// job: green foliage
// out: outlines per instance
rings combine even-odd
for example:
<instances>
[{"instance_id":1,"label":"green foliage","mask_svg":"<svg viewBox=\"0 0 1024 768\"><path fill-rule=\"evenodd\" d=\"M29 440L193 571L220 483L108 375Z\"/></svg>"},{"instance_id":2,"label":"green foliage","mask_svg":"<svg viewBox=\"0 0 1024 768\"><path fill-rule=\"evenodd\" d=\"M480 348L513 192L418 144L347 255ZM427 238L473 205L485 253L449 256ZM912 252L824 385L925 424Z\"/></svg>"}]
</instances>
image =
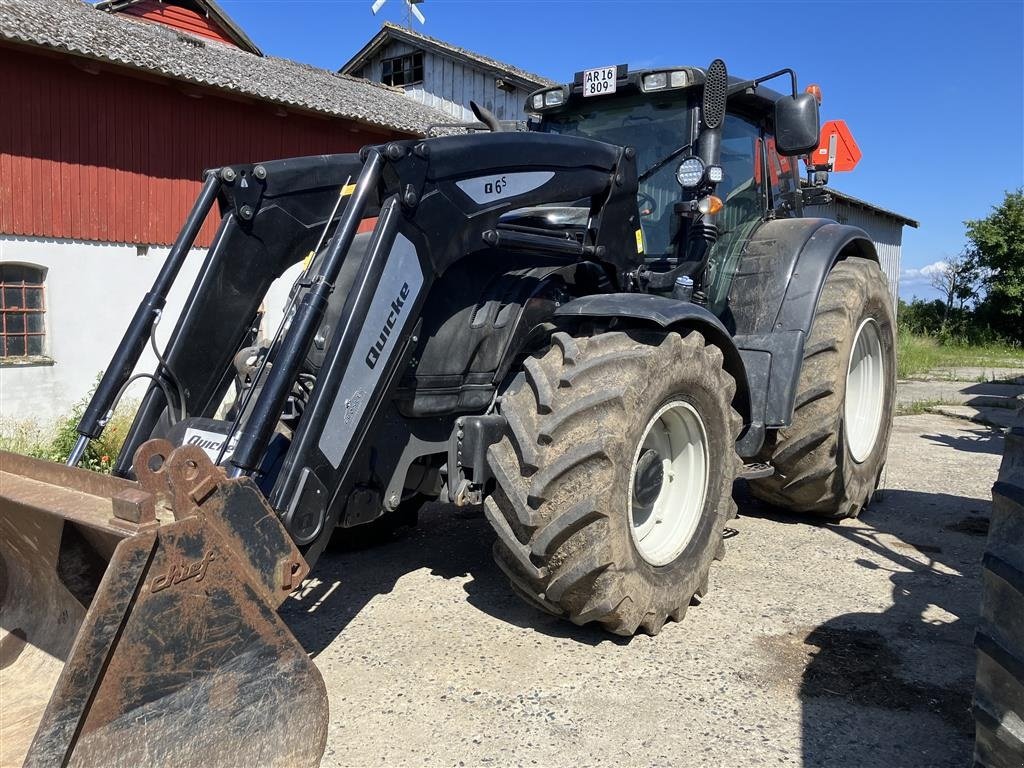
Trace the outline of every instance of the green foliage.
<instances>
[{"instance_id":1,"label":"green foliage","mask_svg":"<svg viewBox=\"0 0 1024 768\"><path fill-rule=\"evenodd\" d=\"M66 461L78 438L77 426L89 401L88 395L72 407L68 414L61 417L51 429L44 429L35 421L7 421L0 425L0 449L62 463ZM110 474L135 414L135 404L121 403L99 439L91 441L79 466L93 471Z\"/></svg>"},{"instance_id":2,"label":"green foliage","mask_svg":"<svg viewBox=\"0 0 1024 768\"><path fill-rule=\"evenodd\" d=\"M979 266L987 272L984 280L987 291L985 310L1001 333L1019 342L1024 342L1024 187L1007 193L1004 200L987 218L966 221L967 235L972 244Z\"/></svg>"},{"instance_id":3,"label":"green foliage","mask_svg":"<svg viewBox=\"0 0 1024 768\"><path fill-rule=\"evenodd\" d=\"M996 340L968 342L947 337L915 333L906 328L901 317L897 341L897 378L906 378L944 370L950 378L962 377L956 370L966 368L979 368L983 370L982 381L994 378L993 371L1000 369L1024 369L1024 351L1021 347Z\"/></svg>"},{"instance_id":4,"label":"green foliage","mask_svg":"<svg viewBox=\"0 0 1024 768\"><path fill-rule=\"evenodd\" d=\"M997 328L985 302L974 308L948 308L942 300L925 301L915 298L911 302L899 301L898 322L900 331L932 339L936 343L957 346L1013 345Z\"/></svg>"}]
</instances>

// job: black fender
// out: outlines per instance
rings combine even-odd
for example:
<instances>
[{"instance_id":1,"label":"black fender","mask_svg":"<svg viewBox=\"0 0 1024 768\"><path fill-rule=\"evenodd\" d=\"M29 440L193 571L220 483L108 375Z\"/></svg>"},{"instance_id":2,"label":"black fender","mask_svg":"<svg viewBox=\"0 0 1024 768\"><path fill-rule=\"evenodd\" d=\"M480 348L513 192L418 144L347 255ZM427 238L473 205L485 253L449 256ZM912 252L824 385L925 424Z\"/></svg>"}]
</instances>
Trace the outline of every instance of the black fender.
<instances>
[{"instance_id":1,"label":"black fender","mask_svg":"<svg viewBox=\"0 0 1024 768\"><path fill-rule=\"evenodd\" d=\"M699 305L657 295L633 293L593 294L563 303L554 313L555 319L586 318L618 319L620 323L644 324L666 329L686 328L701 332L706 340L722 350L725 370L736 380L736 393L732 403L743 419L744 425L751 424L751 405L748 381L743 359L728 330L718 318L705 308Z\"/></svg>"},{"instance_id":2,"label":"black fender","mask_svg":"<svg viewBox=\"0 0 1024 768\"><path fill-rule=\"evenodd\" d=\"M810 329L825 280L836 262L851 256L866 258L878 262L876 250L868 234L861 229L826 219L779 219L762 225L747 244L730 290L729 307L724 323L736 333L734 339L750 375L754 422L760 421L768 428L784 427L791 423L797 384L802 362L804 341Z\"/></svg>"}]
</instances>

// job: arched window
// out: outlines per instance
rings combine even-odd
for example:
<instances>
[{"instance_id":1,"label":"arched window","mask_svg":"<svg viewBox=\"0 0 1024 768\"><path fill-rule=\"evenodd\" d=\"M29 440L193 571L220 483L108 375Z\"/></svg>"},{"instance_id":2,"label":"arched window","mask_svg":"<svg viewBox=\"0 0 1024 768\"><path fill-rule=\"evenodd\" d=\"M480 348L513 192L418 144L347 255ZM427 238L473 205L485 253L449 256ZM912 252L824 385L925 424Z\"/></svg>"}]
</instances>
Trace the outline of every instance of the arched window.
<instances>
[{"instance_id":1,"label":"arched window","mask_svg":"<svg viewBox=\"0 0 1024 768\"><path fill-rule=\"evenodd\" d=\"M29 265L0 263L0 358L19 358L45 355L45 297L44 293L45 269Z\"/></svg>"}]
</instances>

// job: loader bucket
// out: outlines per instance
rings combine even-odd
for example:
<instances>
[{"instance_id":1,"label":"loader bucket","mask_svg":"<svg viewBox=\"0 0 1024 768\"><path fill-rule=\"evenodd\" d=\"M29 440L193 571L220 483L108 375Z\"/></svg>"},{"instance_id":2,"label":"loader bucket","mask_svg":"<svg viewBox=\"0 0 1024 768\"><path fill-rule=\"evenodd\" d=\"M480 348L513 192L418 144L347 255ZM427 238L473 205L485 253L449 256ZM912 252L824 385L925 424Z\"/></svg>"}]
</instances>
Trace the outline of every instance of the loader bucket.
<instances>
[{"instance_id":1,"label":"loader bucket","mask_svg":"<svg viewBox=\"0 0 1024 768\"><path fill-rule=\"evenodd\" d=\"M135 455L136 483L0 451L0 765L38 766L317 766L325 746L328 712L325 686L319 673L277 613L279 605L307 574L308 566L251 479L229 479L197 448L150 440Z\"/></svg>"}]
</instances>

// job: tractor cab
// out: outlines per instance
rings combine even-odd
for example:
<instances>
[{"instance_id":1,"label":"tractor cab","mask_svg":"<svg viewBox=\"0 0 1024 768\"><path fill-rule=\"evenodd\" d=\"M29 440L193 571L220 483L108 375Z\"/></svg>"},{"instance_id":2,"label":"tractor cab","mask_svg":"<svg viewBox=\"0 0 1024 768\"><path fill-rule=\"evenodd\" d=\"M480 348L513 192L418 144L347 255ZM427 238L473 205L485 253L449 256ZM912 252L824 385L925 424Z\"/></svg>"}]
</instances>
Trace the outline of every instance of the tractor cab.
<instances>
[{"instance_id":1,"label":"tractor cab","mask_svg":"<svg viewBox=\"0 0 1024 768\"><path fill-rule=\"evenodd\" d=\"M528 98L527 110L535 115L530 127L541 132L584 137L635 149L638 180L639 247L644 254L643 287L653 293L670 293L678 280L693 282L695 298L719 316L725 311L729 289L742 246L762 221L800 215L799 171L795 156L811 151L818 144L818 119L816 94L796 94L795 77L788 69L751 82L728 76L720 60L706 70L690 67L629 72L625 65L577 72L572 83L537 91ZM574 217L563 212L547 215L547 226L586 226L585 211ZM794 95L784 96L761 85L764 80L790 73ZM777 122L787 135L780 150Z\"/></svg>"}]
</instances>

